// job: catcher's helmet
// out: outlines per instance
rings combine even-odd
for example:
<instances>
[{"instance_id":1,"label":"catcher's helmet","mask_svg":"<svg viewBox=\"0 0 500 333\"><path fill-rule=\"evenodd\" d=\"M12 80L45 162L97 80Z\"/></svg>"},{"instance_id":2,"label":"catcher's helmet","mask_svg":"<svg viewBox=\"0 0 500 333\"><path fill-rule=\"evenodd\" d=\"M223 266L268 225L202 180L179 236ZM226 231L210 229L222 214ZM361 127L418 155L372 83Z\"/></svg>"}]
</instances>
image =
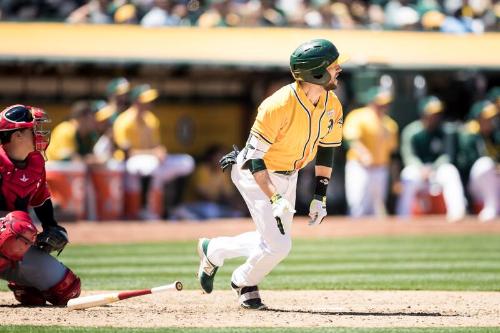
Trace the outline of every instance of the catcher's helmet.
<instances>
[{"instance_id":1,"label":"catcher's helmet","mask_svg":"<svg viewBox=\"0 0 500 333\"><path fill-rule=\"evenodd\" d=\"M334 62L338 60L340 55L337 49L330 41L323 39L315 39L302 44L294 51L290 57L290 67L293 77L298 81L303 81L320 85L325 85L330 81L331 76L326 69Z\"/></svg>"},{"instance_id":2,"label":"catcher's helmet","mask_svg":"<svg viewBox=\"0 0 500 333\"><path fill-rule=\"evenodd\" d=\"M0 113L0 132L13 131L21 129L33 129L35 149L43 153L48 146L50 139L50 130L43 127L45 124L51 122L44 110L39 108L17 104L18 105L13 105L6 108Z\"/></svg>"}]
</instances>

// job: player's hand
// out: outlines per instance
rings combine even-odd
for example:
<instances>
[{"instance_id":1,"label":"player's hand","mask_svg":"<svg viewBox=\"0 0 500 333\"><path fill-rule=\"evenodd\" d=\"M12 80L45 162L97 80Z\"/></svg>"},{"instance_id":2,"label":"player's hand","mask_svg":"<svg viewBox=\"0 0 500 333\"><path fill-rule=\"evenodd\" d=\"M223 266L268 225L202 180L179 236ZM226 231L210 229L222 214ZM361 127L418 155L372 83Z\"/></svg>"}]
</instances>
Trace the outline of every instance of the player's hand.
<instances>
[{"instance_id":1,"label":"player's hand","mask_svg":"<svg viewBox=\"0 0 500 333\"><path fill-rule=\"evenodd\" d=\"M47 253L50 253L54 251L58 251L58 255L60 254L68 242L69 241L66 229L58 225L45 228L37 237L35 245L43 251Z\"/></svg>"},{"instance_id":2,"label":"player's hand","mask_svg":"<svg viewBox=\"0 0 500 333\"><path fill-rule=\"evenodd\" d=\"M233 150L227 154L222 157L219 162L221 168L223 172L234 164L236 164L237 157L240 151L236 145L233 145Z\"/></svg>"},{"instance_id":3,"label":"player's hand","mask_svg":"<svg viewBox=\"0 0 500 333\"><path fill-rule=\"evenodd\" d=\"M279 194L275 194L271 197L272 211L273 215L277 222L277 226L281 234L285 234L284 228L282 223L282 219L284 215L288 213L293 213L297 212L295 210L288 200L284 198Z\"/></svg>"},{"instance_id":4,"label":"player's hand","mask_svg":"<svg viewBox=\"0 0 500 333\"><path fill-rule=\"evenodd\" d=\"M326 216L327 215L326 204L326 196L322 197L314 196L310 204L309 216L311 219L308 224L310 226L321 224L323 220Z\"/></svg>"}]
</instances>

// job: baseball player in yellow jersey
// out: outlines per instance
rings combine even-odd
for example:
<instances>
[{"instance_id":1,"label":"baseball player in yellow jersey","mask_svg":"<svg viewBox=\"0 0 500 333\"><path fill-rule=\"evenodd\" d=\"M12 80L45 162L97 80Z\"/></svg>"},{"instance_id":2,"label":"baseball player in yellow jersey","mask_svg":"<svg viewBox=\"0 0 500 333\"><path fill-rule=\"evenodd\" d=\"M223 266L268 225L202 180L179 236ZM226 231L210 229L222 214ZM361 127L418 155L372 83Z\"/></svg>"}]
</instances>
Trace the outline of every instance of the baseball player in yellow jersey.
<instances>
[{"instance_id":1,"label":"baseball player in yellow jersey","mask_svg":"<svg viewBox=\"0 0 500 333\"><path fill-rule=\"evenodd\" d=\"M345 118L344 138L347 142L349 147L347 154L346 173L345 180L346 196L351 216L356 217L370 215L385 216L385 199L387 195L387 188L390 158L393 151L398 147L398 127L396 122L387 115L388 108L392 100L392 93L380 87L373 87L368 92L370 103L364 107L353 110Z\"/></svg>"},{"instance_id":2,"label":"baseball player in yellow jersey","mask_svg":"<svg viewBox=\"0 0 500 333\"><path fill-rule=\"evenodd\" d=\"M231 178L246 202L257 230L232 237L203 238L198 241L198 252L201 260L198 275L201 288L207 293L212 292L215 274L225 260L242 256L247 257L247 261L232 273L231 286L238 294L240 306L247 309L264 309L257 286L272 269L287 256L292 247L291 232L296 194L297 171L304 167L316 156L316 189L310 205L310 225L320 224L327 214L326 207L326 192L332 170L333 148L340 146L342 138L342 105L333 91L337 86L342 60L335 46L329 40L315 39L300 45L290 57L290 67L296 81L283 87L261 103L245 147L241 152L233 151L220 160L223 169L235 164L231 171Z\"/></svg>"}]
</instances>

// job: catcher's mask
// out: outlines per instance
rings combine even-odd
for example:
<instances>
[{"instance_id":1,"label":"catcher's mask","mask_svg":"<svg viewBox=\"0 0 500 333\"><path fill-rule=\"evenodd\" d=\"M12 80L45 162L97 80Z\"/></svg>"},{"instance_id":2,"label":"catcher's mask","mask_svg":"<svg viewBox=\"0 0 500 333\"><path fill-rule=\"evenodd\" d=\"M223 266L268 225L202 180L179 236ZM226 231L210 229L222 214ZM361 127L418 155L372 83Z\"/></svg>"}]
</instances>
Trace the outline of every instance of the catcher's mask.
<instances>
[{"instance_id":1,"label":"catcher's mask","mask_svg":"<svg viewBox=\"0 0 500 333\"><path fill-rule=\"evenodd\" d=\"M18 105L13 105L6 108L0 113L0 131L11 131L29 128L33 130L34 138L34 145L36 150L41 152L45 157L45 151L50 142L50 130L46 125L51 122L46 113L43 109L34 107L17 104Z\"/></svg>"},{"instance_id":2,"label":"catcher's mask","mask_svg":"<svg viewBox=\"0 0 500 333\"><path fill-rule=\"evenodd\" d=\"M330 41L323 39L314 39L300 45L290 56L290 69L295 80L299 81L303 81L324 86L326 86L332 77L328 72L327 69L332 63L337 62L340 64L346 61L346 57L340 55L336 47Z\"/></svg>"}]
</instances>

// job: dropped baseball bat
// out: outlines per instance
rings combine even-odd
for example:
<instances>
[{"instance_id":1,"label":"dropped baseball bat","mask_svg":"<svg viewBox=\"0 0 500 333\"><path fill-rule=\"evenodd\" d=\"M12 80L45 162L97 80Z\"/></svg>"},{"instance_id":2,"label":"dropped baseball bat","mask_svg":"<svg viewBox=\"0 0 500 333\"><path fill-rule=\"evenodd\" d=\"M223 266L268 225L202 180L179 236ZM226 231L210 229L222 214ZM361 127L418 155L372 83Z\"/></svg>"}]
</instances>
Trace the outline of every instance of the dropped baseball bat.
<instances>
[{"instance_id":1,"label":"dropped baseball bat","mask_svg":"<svg viewBox=\"0 0 500 333\"><path fill-rule=\"evenodd\" d=\"M173 283L148 289L137 290L118 292L93 295L75 298L68 301L67 308L69 310L76 310L99 306L115 302L129 298L136 297L149 294L158 293L168 291L180 291L184 288L180 281L176 281Z\"/></svg>"}]
</instances>

